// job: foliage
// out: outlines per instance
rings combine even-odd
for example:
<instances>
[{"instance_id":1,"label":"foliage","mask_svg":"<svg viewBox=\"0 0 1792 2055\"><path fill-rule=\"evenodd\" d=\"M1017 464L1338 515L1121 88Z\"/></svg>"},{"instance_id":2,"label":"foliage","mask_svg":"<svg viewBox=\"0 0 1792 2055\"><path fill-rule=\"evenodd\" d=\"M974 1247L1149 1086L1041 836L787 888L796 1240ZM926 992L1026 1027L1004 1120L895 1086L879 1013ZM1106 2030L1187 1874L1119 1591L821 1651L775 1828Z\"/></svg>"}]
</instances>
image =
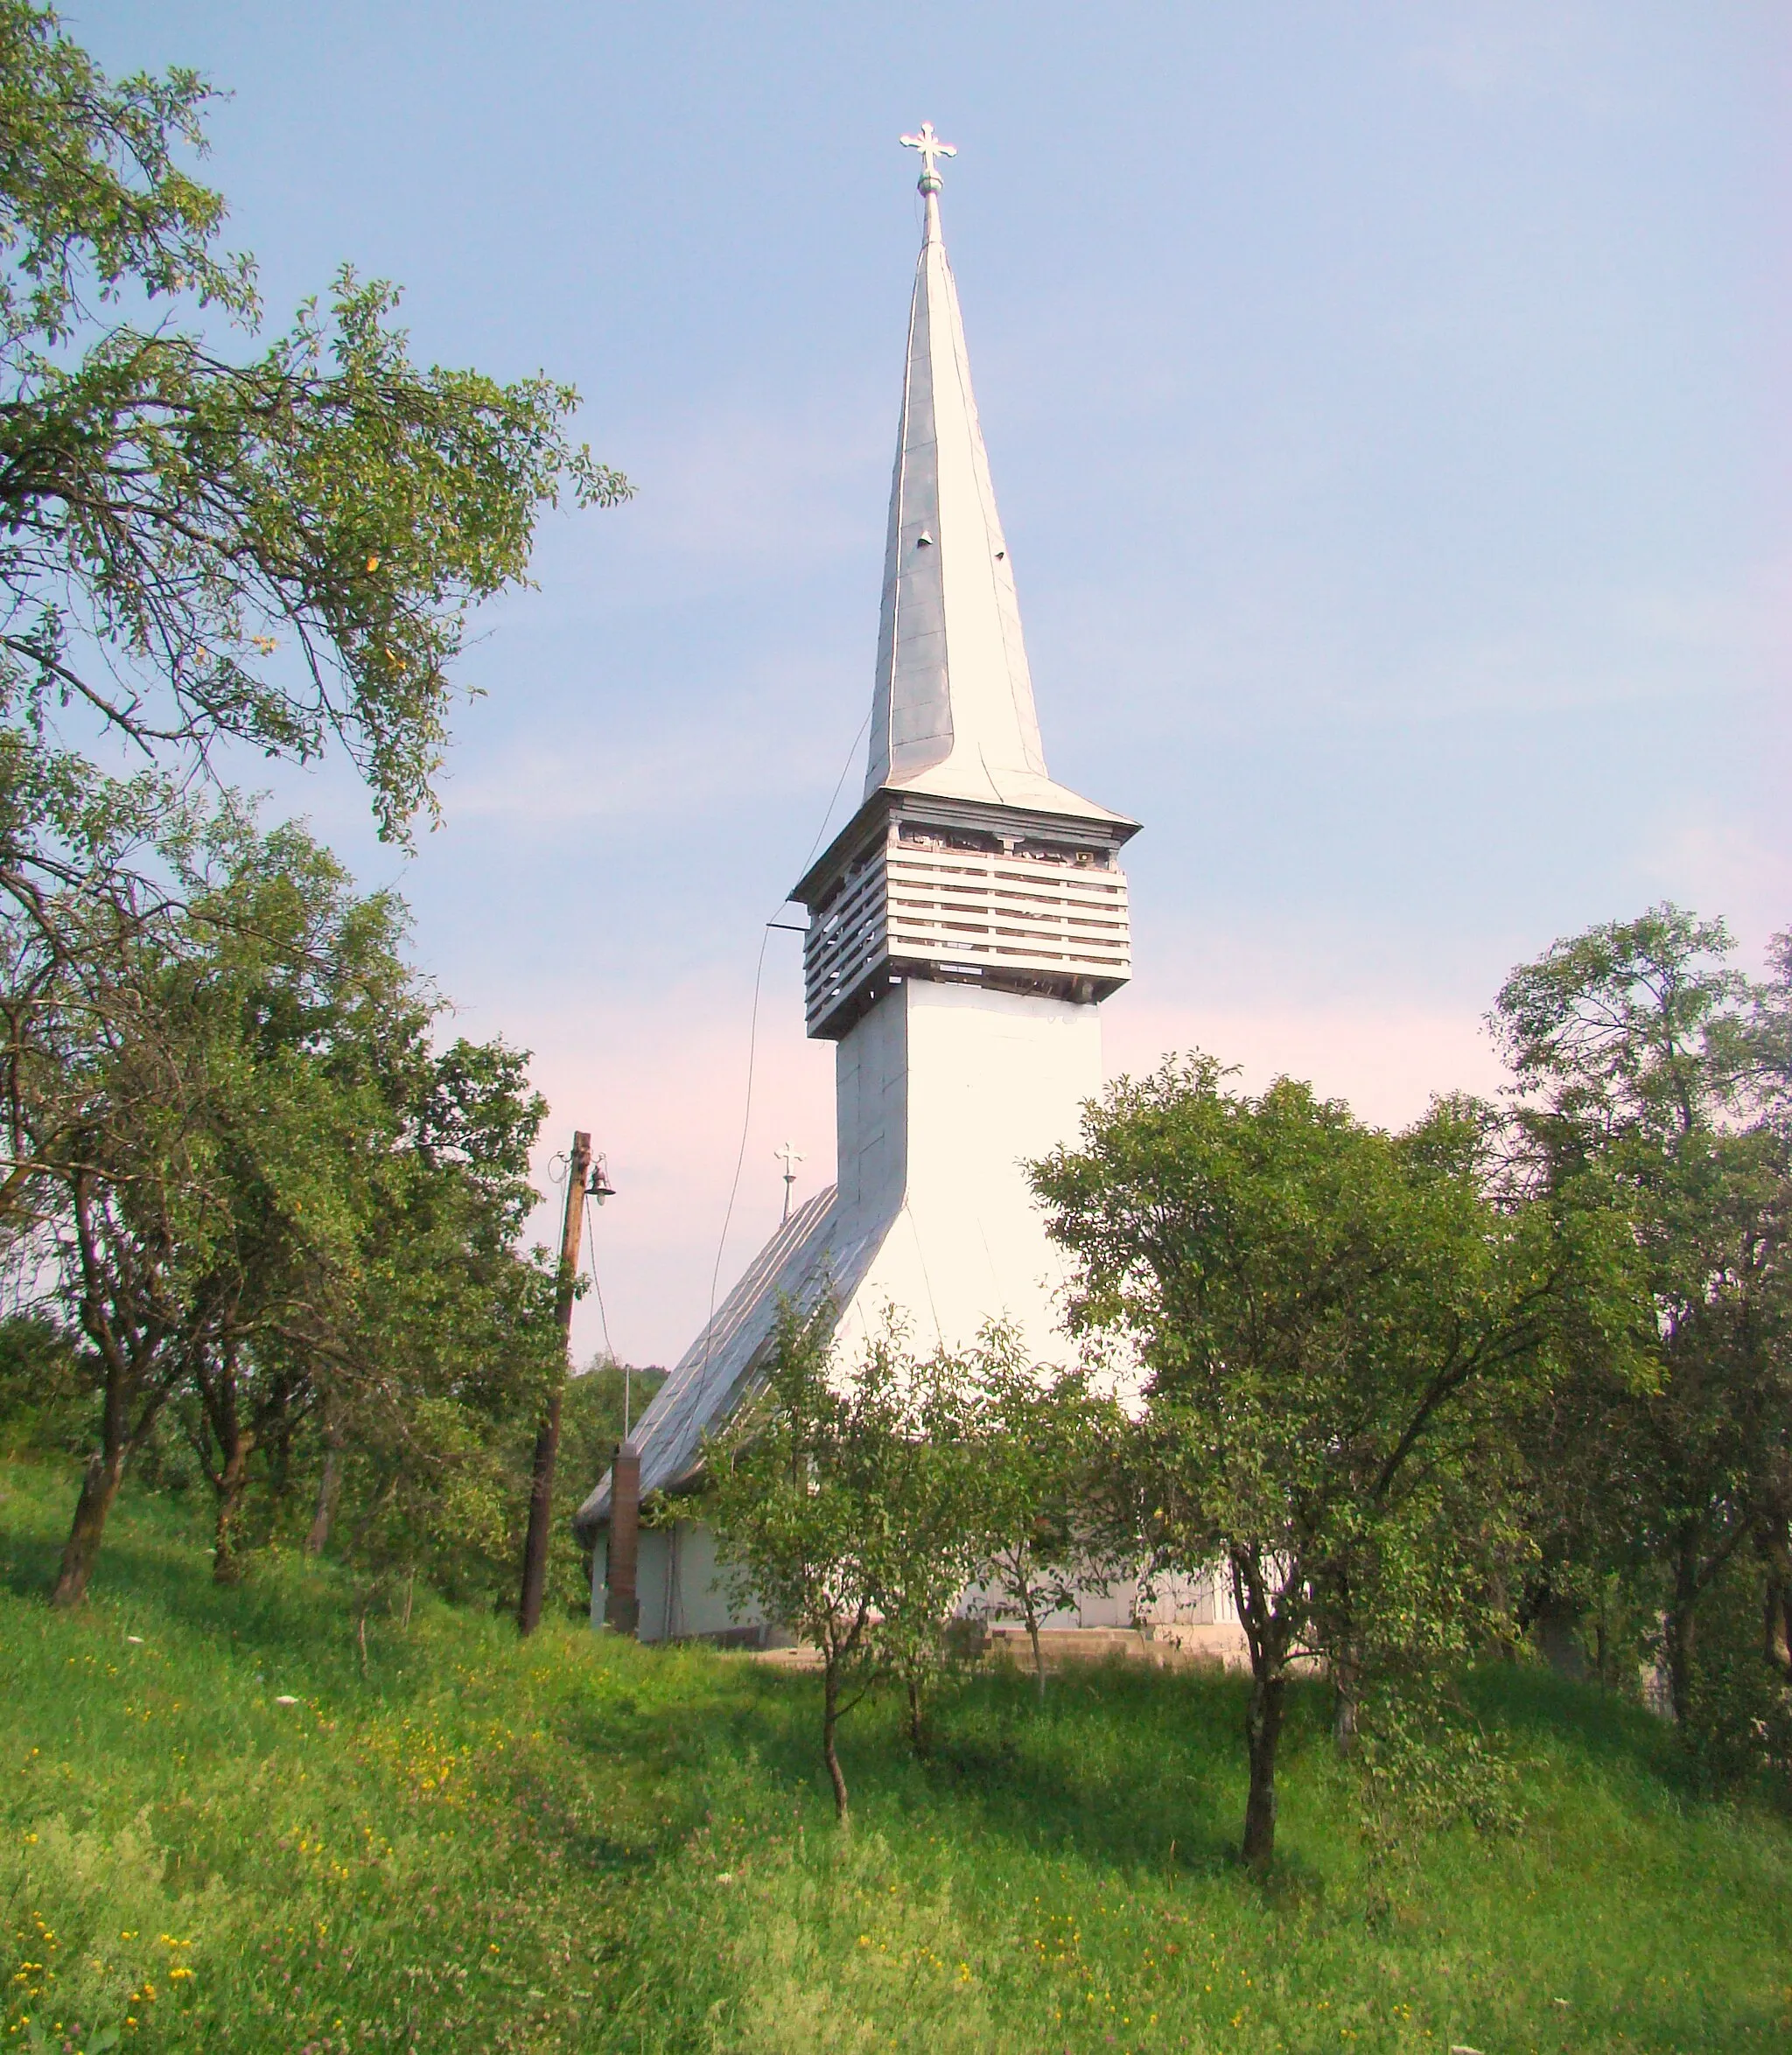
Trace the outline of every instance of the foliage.
<instances>
[{"instance_id":1,"label":"foliage","mask_svg":"<svg viewBox=\"0 0 1792 2055\"><path fill-rule=\"evenodd\" d=\"M1366 1911L1372 1919L1389 1918L1419 1873L1419 1858L1428 1838L1461 1825L1483 1836L1515 1833L1522 1823L1516 1765L1488 1732L1449 1678L1440 1680L1433 1669L1401 1674L1383 1670L1362 1695L1351 1759L1359 1796L1359 1828L1366 1849Z\"/></svg>"},{"instance_id":2,"label":"foliage","mask_svg":"<svg viewBox=\"0 0 1792 2055\"><path fill-rule=\"evenodd\" d=\"M894 1541L877 1574L875 1641L878 1657L903 1689L909 1740L917 1755L928 1749L927 1707L945 1667L948 1623L977 1563L988 1474L986 1423L978 1417L976 1367L943 1348L920 1360L908 1356L892 1336L874 1347L863 1382L886 1386L895 1399L881 1456L880 1514L889 1521Z\"/></svg>"},{"instance_id":3,"label":"foliage","mask_svg":"<svg viewBox=\"0 0 1792 2055\"><path fill-rule=\"evenodd\" d=\"M1593 1192L1633 1237L1649 1301L1643 1378L1614 1378L1601 1360L1580 1360L1531 1428L1531 1460L1538 1480L1544 1598L1583 1605L1591 1589L1616 1576L1663 1609L1665 1651L1676 1713L1689 1737L1709 1723L1697 1709L1699 1623L1709 1597L1740 1554L1758 1555L1769 1614L1792 1584L1792 1303L1787 1230L1792 1217L1792 1137L1774 1117L1782 1074L1781 987L1753 991L1733 966L1728 930L1667 905L1564 940L1507 980L1492 1018L1515 1074L1516 1156L1523 1177L1554 1200ZM1778 1658L1782 1688L1792 1663Z\"/></svg>"},{"instance_id":4,"label":"foliage","mask_svg":"<svg viewBox=\"0 0 1792 2055\"><path fill-rule=\"evenodd\" d=\"M1762 1647L1762 1573L1759 1563L1740 1554L1732 1557L1701 1598L1700 1628L1680 1737L1701 1785L1714 1794L1743 1792L1792 1814L1792 1691L1775 1651Z\"/></svg>"},{"instance_id":5,"label":"foliage","mask_svg":"<svg viewBox=\"0 0 1792 2055\"><path fill-rule=\"evenodd\" d=\"M550 1355L546 1273L513 1252L528 1205L528 1155L542 1115L517 1053L500 1045L430 1046L441 1001L403 961L404 910L390 895L354 896L335 862L293 827L265 835L228 809L166 850L177 886L166 918L116 939L108 1008L58 1065L17 1060L8 1114L22 1154L58 1166L62 1196L20 1254L26 1276L75 1319L101 1394L92 1452L59 1592L66 1603L81 1596L122 1475L176 1396L217 1502L216 1571L234 1576L245 1500L258 1484L277 1523L320 1436L351 1480L345 1543L371 1562L445 1567L495 1554L511 1486L492 1429L536 1394Z\"/></svg>"},{"instance_id":6,"label":"foliage","mask_svg":"<svg viewBox=\"0 0 1792 2055\"><path fill-rule=\"evenodd\" d=\"M258 314L249 261L214 254L224 202L178 168L178 151L201 149L209 87L191 70L109 84L45 8L10 0L0 8L0 82L10 145L0 190L0 514L1 707L35 739L66 709L149 751L201 756L227 737L302 758L336 741L367 773L384 832L395 835L430 797L468 607L524 577L536 510L569 486L581 504L614 504L628 486L563 435L577 395L542 376L507 386L472 372L416 368L390 318L396 294L341 271L327 315L309 303L271 349L247 363L227 359L171 318L183 297L252 328ZM123 318L134 298L157 312L146 327Z\"/></svg>"},{"instance_id":7,"label":"foliage","mask_svg":"<svg viewBox=\"0 0 1792 2055\"><path fill-rule=\"evenodd\" d=\"M1064 1680L1041 1710L1026 1680L997 1670L943 1695L924 1763L903 1747L896 1709L874 1700L850 1723L856 1833L841 1844L811 1774L818 1678L696 1648L647 1649L554 1621L522 1645L497 1618L430 1601L370 1617L364 1679L333 1568L284 1555L242 1586L210 1584L201 1508L128 1491L88 1607L52 1615L31 1598L60 1542L63 1477L0 1470L0 1940L16 1947L0 2034L27 2013L50 2045L95 2049L109 2024L145 2049L258 2055L270 2047L526 2048L536 2055L726 2048L756 2055L876 2045L903 2051L1258 2050L1623 2047L1655 2055L1726 2055L1786 2045L1792 1836L1782 1820L1690 1792L1667 1730L1606 1695L1505 1664L1464 1681L1471 1711L1512 1762L1529 1831L1490 1839L1455 1827L1416 1842L1392 1915L1368 1926L1353 1775L1329 1759L1320 1687L1292 1689L1283 1883L1265 1892L1230 1859L1242 1687L1220 1677L1101 1667Z\"/></svg>"},{"instance_id":8,"label":"foliage","mask_svg":"<svg viewBox=\"0 0 1792 2055\"><path fill-rule=\"evenodd\" d=\"M401 909L379 896L351 904L328 860L295 831L261 838L239 802L201 796L233 748L301 761L338 746L365 774L382 835L402 839L432 795L470 612L525 577L536 520L566 491L581 505L614 505L630 488L566 437L574 392L542 376L512 382L413 362L391 286L340 271L326 310L310 301L266 347L246 343L261 319L250 261L219 253L224 201L182 167L202 150L210 87L189 69L110 82L44 6L0 0L0 1234L16 1276L56 1274L61 1319L80 1328L102 1389L102 1422L58 1595L80 1597L126 1462L158 1438L172 1399L218 1498L218 1572L233 1574L255 1464L277 1510L316 1458L313 1544L321 1547L347 1478L342 1541L379 1581L430 1561L463 1583L496 1548L510 1513L500 1420L540 1367L540 1275L510 1249L528 1198L524 1159L538 1115L514 1051L427 1045L437 1006L400 961Z\"/></svg>"},{"instance_id":9,"label":"foliage","mask_svg":"<svg viewBox=\"0 0 1792 2055\"><path fill-rule=\"evenodd\" d=\"M1390 1656L1457 1656L1497 1606L1502 1569L1523 1543L1508 1505L1510 1422L1517 1397L1547 1380L1566 1324L1602 1340L1629 1310L1622 1254L1593 1220L1564 1220L1540 1206L1495 1211L1477 1178L1482 1126L1460 1107L1439 1104L1422 1126L1399 1138L1359 1125L1343 1107L1284 1079L1255 1099L1229 1092L1214 1061L1197 1056L1142 1081L1122 1080L1086 1118L1081 1150L1060 1150L1033 1173L1054 1234L1078 1264L1072 1328L1134 1346L1149 1376L1140 1452L1154 1500L1152 1540L1158 1565L1198 1576L1218 1557L1229 1571L1256 1681L1246 1729L1253 1773L1244 1842L1248 1861L1265 1863L1274 1845L1274 1765L1289 1667L1302 1651L1325 1657L1348 1706L1359 1677Z\"/></svg>"},{"instance_id":10,"label":"foliage","mask_svg":"<svg viewBox=\"0 0 1792 2055\"><path fill-rule=\"evenodd\" d=\"M74 1452L83 1447L88 1433L93 1393L92 1362L60 1325L46 1318L24 1316L0 1321L0 1455L12 1456Z\"/></svg>"},{"instance_id":11,"label":"foliage","mask_svg":"<svg viewBox=\"0 0 1792 2055\"><path fill-rule=\"evenodd\" d=\"M1026 1360L1017 1331L998 1325L985 1332L969 1367L976 1391L974 1446L978 1457L975 1520L978 1536L976 1576L990 1615L1024 1623L1033 1654L1036 1690L1043 1701L1046 1679L1039 1630L1052 1613L1075 1606L1080 1594L1103 1587L1108 1569L1106 1538L1094 1516L1111 1483L1111 1459L1120 1425L1116 1410L1094 1399L1086 1373L1045 1373Z\"/></svg>"},{"instance_id":12,"label":"foliage","mask_svg":"<svg viewBox=\"0 0 1792 2055\"><path fill-rule=\"evenodd\" d=\"M842 1828L849 1825L849 1795L836 1747L839 1721L860 1702L876 1678L882 1653L878 1630L886 1597L902 1580L905 1556L920 1540L906 1532L914 1418L900 1375L893 1337L872 1346L855 1373L842 1376L833 1346L838 1310L826 1295L807 1311L788 1302L780 1306L761 1394L732 1422L725 1437L706 1445L706 1513L738 1604L752 1604L818 1652L822 1676L822 1750Z\"/></svg>"}]
</instances>

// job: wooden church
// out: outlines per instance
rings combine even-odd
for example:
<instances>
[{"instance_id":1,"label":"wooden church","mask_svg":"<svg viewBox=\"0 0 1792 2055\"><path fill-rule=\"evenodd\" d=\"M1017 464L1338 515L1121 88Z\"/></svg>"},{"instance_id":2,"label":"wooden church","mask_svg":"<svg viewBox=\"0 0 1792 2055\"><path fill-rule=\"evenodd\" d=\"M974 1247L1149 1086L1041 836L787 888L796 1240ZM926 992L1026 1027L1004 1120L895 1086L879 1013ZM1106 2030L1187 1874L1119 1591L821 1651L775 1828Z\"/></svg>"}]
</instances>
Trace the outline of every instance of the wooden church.
<instances>
[{"instance_id":1,"label":"wooden church","mask_svg":"<svg viewBox=\"0 0 1792 2055\"><path fill-rule=\"evenodd\" d=\"M1065 1273L1026 1179L1025 1164L1076 1137L1081 1108L1102 1088L1100 1005L1130 977L1128 895L1120 852L1139 824L1053 780L1042 750L1011 559L997 507L972 388L957 293L942 235L937 158L953 154L927 126L904 142L921 150L925 222L912 304L888 531L868 763L861 806L790 895L808 911L803 963L807 1033L836 1045L837 1183L792 1213L755 1258L670 1375L624 1450L576 1516L594 1552L593 1624L605 1620L611 1520L632 1539L638 1494L663 1493L673 1505L699 1480L702 1443L756 1387L782 1298L809 1306L831 1291L846 1359L897 1310L917 1346L968 1345L991 1317L1018 1325L1036 1361L1063 1361L1068 1347L1056 1316ZM638 1534L638 1631L643 1640L747 1634L762 1622L732 1609L696 1497L690 1513ZM1092 1593L1069 1625L1110 1627L1134 1620L1135 1593ZM1212 1595L1187 1592L1155 1608L1186 1619L1216 1619Z\"/></svg>"}]
</instances>

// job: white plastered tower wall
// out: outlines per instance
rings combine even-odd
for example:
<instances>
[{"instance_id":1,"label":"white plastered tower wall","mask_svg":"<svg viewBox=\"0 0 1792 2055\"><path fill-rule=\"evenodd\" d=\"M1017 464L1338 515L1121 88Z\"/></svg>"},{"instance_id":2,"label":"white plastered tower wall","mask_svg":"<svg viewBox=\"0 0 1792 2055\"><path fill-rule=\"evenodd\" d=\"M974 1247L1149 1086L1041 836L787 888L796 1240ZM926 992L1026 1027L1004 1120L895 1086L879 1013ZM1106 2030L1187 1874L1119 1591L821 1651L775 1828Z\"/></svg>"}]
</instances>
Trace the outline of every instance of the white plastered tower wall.
<instances>
[{"instance_id":1,"label":"white plastered tower wall","mask_svg":"<svg viewBox=\"0 0 1792 2055\"><path fill-rule=\"evenodd\" d=\"M850 1357L895 1316L916 1346L964 1347L992 1318L1016 1325L1038 1361L1064 1357L1060 1304L1066 1270L1028 1185L1026 1164L1075 1139L1082 1108L1102 1087L1099 1014L1094 1005L915 977L893 987L841 1038L836 1051L837 1207L848 1234L873 1242L876 1251L843 1310L838 1339Z\"/></svg>"},{"instance_id":2,"label":"white plastered tower wall","mask_svg":"<svg viewBox=\"0 0 1792 2055\"><path fill-rule=\"evenodd\" d=\"M1011 558L999 520L971 383L959 304L942 234L935 158L948 151L922 127L925 220L911 310L891 508L864 802L791 894L808 911L803 967L807 1032L836 1043L837 1185L802 1206L759 1255L657 1395L637 1431L642 1489L675 1513L701 1469L703 1443L759 1385L780 1304L836 1302L841 1355L847 1364L895 1319L916 1349L967 1346L995 1319L1017 1325L1035 1361L1061 1364L1071 1353L1061 1323L1065 1269L1028 1182L1026 1164L1076 1139L1082 1108L1102 1087L1099 1003L1130 977L1129 909L1118 852L1138 825L1051 779L1041 744ZM638 1577L641 1639L755 1633L765 1623L734 1602L701 1518L670 1517L642 1532ZM593 1621L603 1618L607 1476L578 1515L594 1544ZM1082 1625L1113 1625L1133 1610L1125 1593L1079 1608Z\"/></svg>"}]
</instances>

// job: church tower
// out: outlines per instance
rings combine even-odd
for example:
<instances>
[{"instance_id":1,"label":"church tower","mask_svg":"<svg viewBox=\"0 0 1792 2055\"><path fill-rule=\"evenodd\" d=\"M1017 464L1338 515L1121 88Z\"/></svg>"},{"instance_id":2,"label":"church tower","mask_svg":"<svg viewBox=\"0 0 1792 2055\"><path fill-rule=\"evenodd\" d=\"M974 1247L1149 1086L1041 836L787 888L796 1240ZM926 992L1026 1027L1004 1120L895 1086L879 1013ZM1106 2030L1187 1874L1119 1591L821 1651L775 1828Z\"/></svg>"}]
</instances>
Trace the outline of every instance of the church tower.
<instances>
[{"instance_id":1,"label":"church tower","mask_svg":"<svg viewBox=\"0 0 1792 2055\"><path fill-rule=\"evenodd\" d=\"M756 1386L780 1301L812 1304L831 1292L847 1356L896 1312L917 1349L968 1345L991 1318L1014 1321L1040 1361L1063 1360L1056 1298L1064 1274L1027 1183L1025 1164L1076 1137L1081 1108L1102 1088L1098 1005L1130 976L1127 888L1118 853L1138 826L1052 780L1041 745L1011 560L1000 523L972 389L958 299L941 230L939 157L954 154L926 125L903 142L921 152L925 226L914 284L888 531L868 765L861 807L791 894L808 911L803 982L808 1034L836 1044L837 1183L792 1214L749 1268L640 1422L640 1490L676 1494L697 1477L702 1442ZM639 1618L644 1639L722 1632L735 1625L717 1591L708 1534L696 1518L641 1534ZM594 1539L608 1523L607 1476L578 1513L578 1527Z\"/></svg>"},{"instance_id":2,"label":"church tower","mask_svg":"<svg viewBox=\"0 0 1792 2055\"><path fill-rule=\"evenodd\" d=\"M948 153L928 125L906 142L921 150L925 223L909 320L905 381L890 507L868 768L861 808L792 893L810 914L804 960L808 1033L836 1042L837 1224L844 1241L876 1241L844 1322L849 1339L887 1302L903 1310L917 1342L967 1342L992 1314L1018 1318L1038 1353L1056 1353L1047 1288L1058 1273L1021 1166L1075 1135L1079 1107L1102 1085L1096 1006L1130 975L1127 890L1117 852L1137 826L1050 779L1040 739L1011 559L997 508L972 388L958 299L941 230L937 157Z\"/></svg>"}]
</instances>

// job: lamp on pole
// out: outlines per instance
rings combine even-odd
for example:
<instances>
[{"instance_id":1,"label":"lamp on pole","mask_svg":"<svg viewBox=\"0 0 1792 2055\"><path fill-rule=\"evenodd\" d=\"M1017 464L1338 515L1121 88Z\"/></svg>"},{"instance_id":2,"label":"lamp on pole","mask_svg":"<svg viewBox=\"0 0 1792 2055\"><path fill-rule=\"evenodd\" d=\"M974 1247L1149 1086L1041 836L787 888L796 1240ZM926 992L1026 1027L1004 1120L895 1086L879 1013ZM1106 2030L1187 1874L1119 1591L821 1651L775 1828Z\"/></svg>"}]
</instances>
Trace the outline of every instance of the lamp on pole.
<instances>
[{"instance_id":1,"label":"lamp on pole","mask_svg":"<svg viewBox=\"0 0 1792 2055\"><path fill-rule=\"evenodd\" d=\"M518 1615L520 1632L527 1636L539 1625L545 1593L554 1481L585 1199L590 1195L600 1204L613 1192L602 1157L593 1162L590 1133L576 1130L568 1162L566 1195L556 1303L556 1317L562 1338L561 1372L551 1387L538 1431L533 1461L530 1504Z\"/></svg>"}]
</instances>

